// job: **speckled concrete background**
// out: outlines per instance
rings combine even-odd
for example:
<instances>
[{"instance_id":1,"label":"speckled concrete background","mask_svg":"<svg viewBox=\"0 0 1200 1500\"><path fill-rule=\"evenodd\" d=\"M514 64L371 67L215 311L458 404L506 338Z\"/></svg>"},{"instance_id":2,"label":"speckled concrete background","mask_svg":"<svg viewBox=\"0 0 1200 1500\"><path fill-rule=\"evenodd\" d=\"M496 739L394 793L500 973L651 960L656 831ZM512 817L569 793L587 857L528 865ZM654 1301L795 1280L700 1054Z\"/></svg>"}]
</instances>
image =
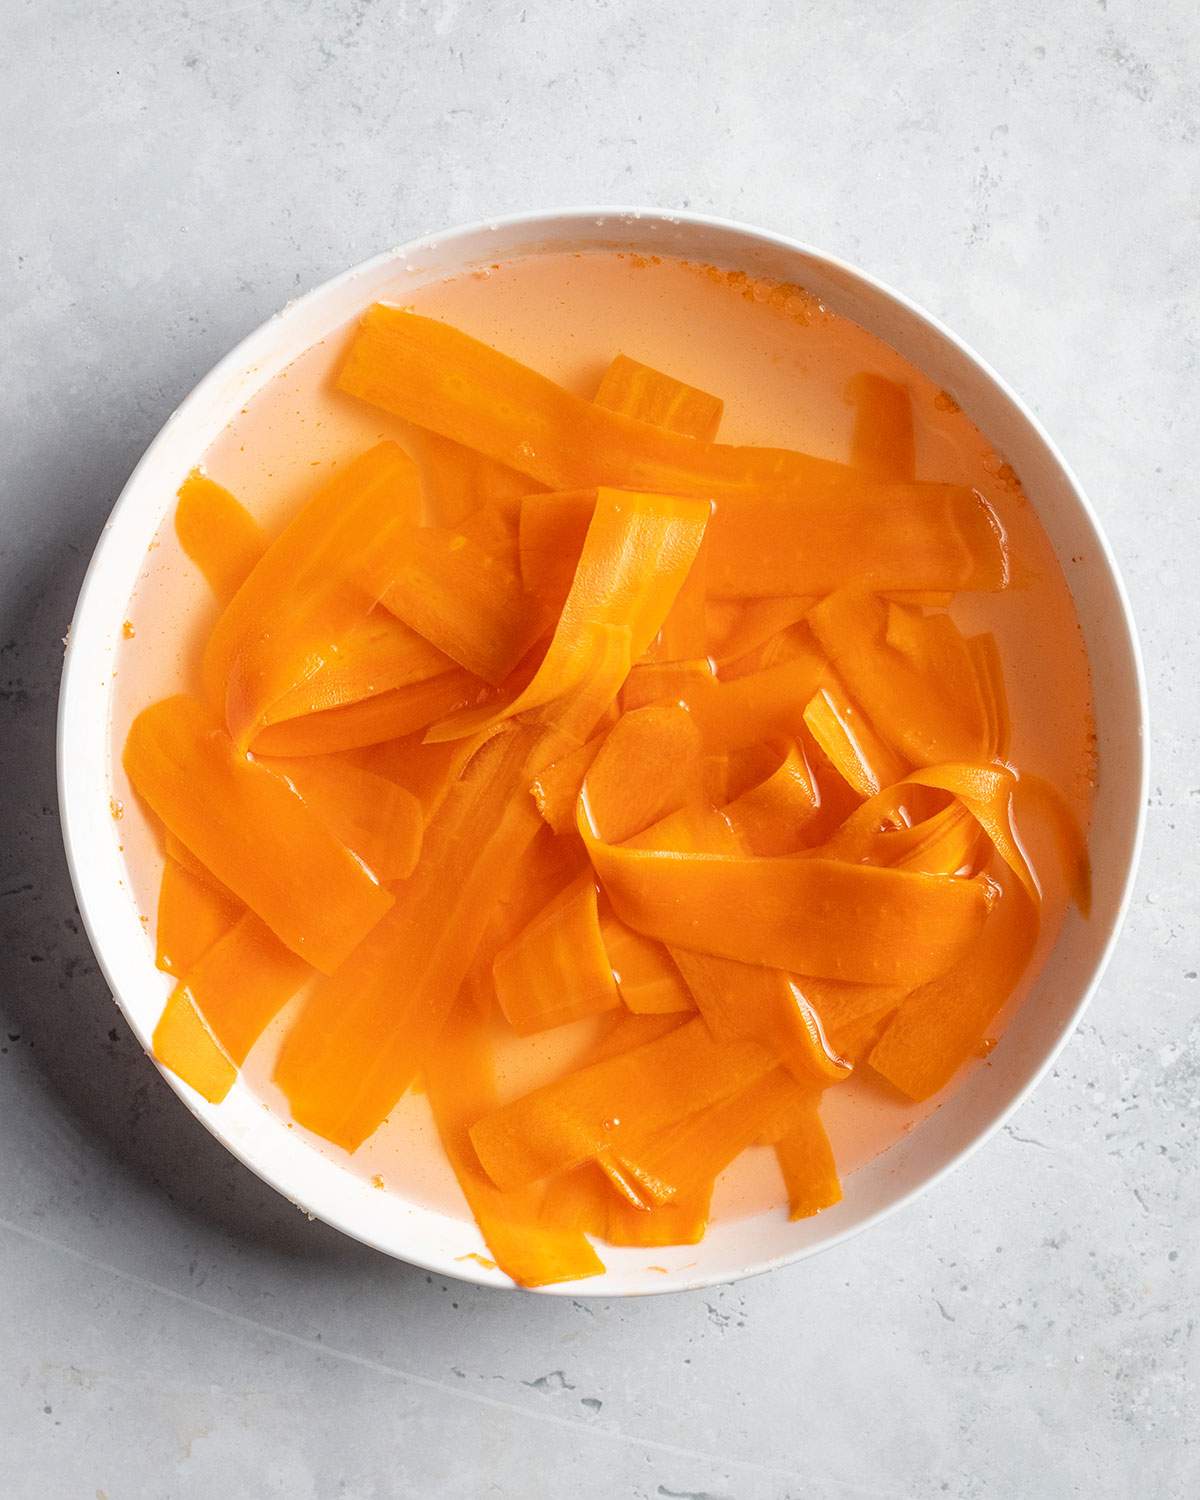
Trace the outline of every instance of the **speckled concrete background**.
<instances>
[{"instance_id":1,"label":"speckled concrete background","mask_svg":"<svg viewBox=\"0 0 1200 1500\"><path fill-rule=\"evenodd\" d=\"M0 570L0 1403L0 1493L8 1500L391 1500L395 1497L735 1498L1177 1496L1200 1494L1197 1403L1200 807L1196 471L1200 144L1200 17L1192 0L983 0L717 4L712 0L495 0L491 3L0 0ZM1156 736L1149 842L1131 921L1102 993L1059 1068L1007 1131L922 1204L829 1257L739 1287L635 1304L515 1299L428 1278L306 1222L207 1139L143 1059L105 992L74 914L56 829L52 752L61 637L101 522L143 446L194 381L240 336L297 291L414 232L523 207L600 200L692 206L790 231L873 269L948 320L1026 393L1090 489L1127 572L1149 662Z\"/></svg>"}]
</instances>

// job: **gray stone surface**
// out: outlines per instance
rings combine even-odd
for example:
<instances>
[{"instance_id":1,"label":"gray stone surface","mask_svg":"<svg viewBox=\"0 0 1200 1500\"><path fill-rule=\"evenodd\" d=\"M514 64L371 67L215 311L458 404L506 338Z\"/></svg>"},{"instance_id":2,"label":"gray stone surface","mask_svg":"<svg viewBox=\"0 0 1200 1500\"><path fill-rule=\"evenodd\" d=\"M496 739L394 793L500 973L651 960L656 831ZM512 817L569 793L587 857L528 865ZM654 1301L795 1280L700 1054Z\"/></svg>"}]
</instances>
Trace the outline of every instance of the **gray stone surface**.
<instances>
[{"instance_id":1,"label":"gray stone surface","mask_svg":"<svg viewBox=\"0 0 1200 1500\"><path fill-rule=\"evenodd\" d=\"M948 1497L1192 1496L1200 1492L1196 1421L1198 1241L1200 715L1195 497L1200 167L1200 21L1193 0L751 2L514 0L474 3L0 0L0 768L0 1494L7 1500L203 1500L220 1495L318 1500L418 1497ZM143 1059L103 988L74 915L56 828L52 746L61 639L88 555L121 482L166 414L221 352L297 291L410 234L517 208L591 201L689 205L788 230L874 270L944 317L1013 380L1055 432L1093 496L1127 571L1149 663L1156 736L1148 847L1132 917L1102 993L1057 1070L1005 1133L917 1207L825 1258L735 1288L637 1303L515 1299L429 1278L308 1223L208 1140Z\"/></svg>"}]
</instances>

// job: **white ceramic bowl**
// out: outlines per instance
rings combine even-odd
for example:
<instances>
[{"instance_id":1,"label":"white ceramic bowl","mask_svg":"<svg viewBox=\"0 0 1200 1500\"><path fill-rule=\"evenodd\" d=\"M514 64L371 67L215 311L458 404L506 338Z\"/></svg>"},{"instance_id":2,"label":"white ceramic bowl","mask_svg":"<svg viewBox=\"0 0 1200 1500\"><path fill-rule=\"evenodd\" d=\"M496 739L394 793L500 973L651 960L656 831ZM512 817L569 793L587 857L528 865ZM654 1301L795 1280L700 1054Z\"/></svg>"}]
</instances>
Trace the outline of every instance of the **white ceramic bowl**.
<instances>
[{"instance_id":1,"label":"white ceramic bowl","mask_svg":"<svg viewBox=\"0 0 1200 1500\"><path fill-rule=\"evenodd\" d=\"M203 380L166 423L128 481L97 546L71 627L62 686L58 745L60 801L67 854L79 903L97 957L126 1018L146 1048L169 986L157 969L127 883L118 825L112 818L111 683L128 603L148 548L181 479L240 407L294 358L407 275L416 285L474 265L541 251L610 247L677 255L803 285L829 306L890 344L954 396L1019 475L1060 557L1075 560L1068 573L1092 668L1099 770L1091 837L1096 896L1090 921L1070 915L1033 992L1011 1021L989 1067L976 1070L921 1127L847 1180L844 1202L814 1219L790 1224L780 1212L715 1225L700 1245L654 1252L655 1271L642 1250L606 1250L607 1275L566 1289L572 1294L624 1295L699 1287L754 1274L832 1246L915 1197L993 1133L1048 1070L1098 983L1129 898L1145 808L1144 688L1129 604L1097 519L1058 451L1012 390L953 334L897 293L844 263L779 235L699 215L613 209L574 209L474 225L405 245L341 275L293 304L253 333ZM239 1083L221 1106L210 1106L168 1072L165 1077L203 1124L252 1170L309 1213L394 1256L446 1275L507 1287L507 1277L463 1256L485 1251L474 1225L375 1189L301 1140Z\"/></svg>"}]
</instances>

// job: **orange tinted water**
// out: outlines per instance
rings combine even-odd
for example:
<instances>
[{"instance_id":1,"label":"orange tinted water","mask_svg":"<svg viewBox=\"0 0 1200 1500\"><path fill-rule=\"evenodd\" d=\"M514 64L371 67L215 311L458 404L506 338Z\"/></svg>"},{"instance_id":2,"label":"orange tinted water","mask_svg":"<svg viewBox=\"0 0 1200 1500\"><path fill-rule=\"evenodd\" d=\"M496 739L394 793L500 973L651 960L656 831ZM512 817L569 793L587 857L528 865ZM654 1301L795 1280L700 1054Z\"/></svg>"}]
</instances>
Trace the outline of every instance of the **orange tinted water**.
<instances>
[{"instance_id":1,"label":"orange tinted water","mask_svg":"<svg viewBox=\"0 0 1200 1500\"><path fill-rule=\"evenodd\" d=\"M968 483L987 495L1008 534L1016 583L1004 595L960 595L953 609L964 628L995 632L1003 658L1013 726L1012 761L1055 782L1085 819L1092 768L1088 668L1070 596L1053 551L1013 474L952 399L884 344L795 288L688 263L607 252L532 256L402 293L407 305L455 324L589 397L614 353L623 352L726 399L721 441L799 448L834 460L850 457L853 429L852 383L866 371L902 383L913 400L917 477ZM273 533L330 470L384 436L405 439L404 425L337 392L330 381L345 339L337 337L313 347L254 398L199 461ZM157 697L195 685L199 649L217 609L198 572L185 561L168 518L151 552L127 612L135 631L125 642L114 695L115 760L133 714ZM351 1160L353 1169L410 1198L464 1211L436 1145L423 1099L413 1095ZM829 1092L824 1112L844 1174L885 1149L934 1106L911 1107L864 1077ZM556 1067L590 1032L589 1022L526 1040L504 1060L510 1089L526 1088ZM782 1201L774 1158L762 1151L727 1175L716 1201L717 1215L747 1212ZM125 846L140 910L153 916L161 863L154 835L139 814L126 819ZM252 1053L244 1075L270 1107L287 1112L268 1079L286 1013ZM1062 921L1063 893L1048 880L1043 931L1031 978ZM1044 853L1036 829L1022 830L1035 860ZM118 797L135 805L118 773Z\"/></svg>"}]
</instances>

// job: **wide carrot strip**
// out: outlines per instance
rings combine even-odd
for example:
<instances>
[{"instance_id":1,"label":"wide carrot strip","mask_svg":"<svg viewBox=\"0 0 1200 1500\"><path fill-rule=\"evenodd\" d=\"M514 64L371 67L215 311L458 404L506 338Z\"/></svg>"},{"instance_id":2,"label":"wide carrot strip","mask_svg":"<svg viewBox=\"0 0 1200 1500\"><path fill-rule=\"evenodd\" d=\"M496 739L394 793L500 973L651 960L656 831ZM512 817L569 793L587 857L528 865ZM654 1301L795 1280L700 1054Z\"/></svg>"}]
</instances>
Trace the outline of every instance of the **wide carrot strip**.
<instances>
[{"instance_id":1,"label":"wide carrot strip","mask_svg":"<svg viewBox=\"0 0 1200 1500\"><path fill-rule=\"evenodd\" d=\"M136 790L173 833L293 951L326 973L336 969L392 905L392 898L286 782L238 752L224 730L198 701L181 695L154 704L135 719L126 741L123 764Z\"/></svg>"},{"instance_id":2,"label":"wide carrot strip","mask_svg":"<svg viewBox=\"0 0 1200 1500\"><path fill-rule=\"evenodd\" d=\"M178 976L186 972L236 921L244 908L232 895L210 881L196 875L175 860L168 858L164 867L157 908L156 935L156 966L166 972Z\"/></svg>"},{"instance_id":3,"label":"wide carrot strip","mask_svg":"<svg viewBox=\"0 0 1200 1500\"><path fill-rule=\"evenodd\" d=\"M493 989L493 968L499 954L517 939L553 901L591 872L584 845L573 830L560 837L547 827L541 827L523 853L502 872L493 893L494 905L476 952L473 968L486 968L489 989Z\"/></svg>"},{"instance_id":4,"label":"wide carrot strip","mask_svg":"<svg viewBox=\"0 0 1200 1500\"><path fill-rule=\"evenodd\" d=\"M697 700L706 701L714 694L717 680L712 662L704 657L671 661L644 659L633 666L621 692L621 706L624 711L630 712L658 705L690 705Z\"/></svg>"},{"instance_id":5,"label":"wide carrot strip","mask_svg":"<svg viewBox=\"0 0 1200 1500\"><path fill-rule=\"evenodd\" d=\"M313 988L283 1044L275 1074L298 1122L351 1151L377 1128L423 1066L442 1029L486 929L504 873L517 862L543 826L526 791L525 767L537 730L515 726L491 738L477 752L426 831L422 857L408 881L398 888L396 905L342 970Z\"/></svg>"},{"instance_id":6,"label":"wide carrot strip","mask_svg":"<svg viewBox=\"0 0 1200 1500\"><path fill-rule=\"evenodd\" d=\"M469 1010L461 1007L455 1012L426 1068L426 1088L439 1135L471 1211L497 1266L521 1286L533 1287L599 1275L605 1268L579 1227L556 1228L542 1212L538 1193L525 1187L506 1192L497 1188L483 1171L471 1141L470 1127L496 1107L496 1089L489 1039Z\"/></svg>"},{"instance_id":7,"label":"wide carrot strip","mask_svg":"<svg viewBox=\"0 0 1200 1500\"><path fill-rule=\"evenodd\" d=\"M581 745L563 755L540 771L530 790L539 811L549 826L558 834L575 830L577 801L587 772L603 744L607 733L606 728Z\"/></svg>"},{"instance_id":8,"label":"wide carrot strip","mask_svg":"<svg viewBox=\"0 0 1200 1500\"><path fill-rule=\"evenodd\" d=\"M570 1168L605 1151L619 1152L625 1139L639 1139L743 1088L771 1067L770 1054L753 1043L720 1044L714 1041L703 1022L697 1018L644 1045L582 1068L482 1117L470 1132L483 1167L499 1187L515 1187Z\"/></svg>"},{"instance_id":9,"label":"wide carrot strip","mask_svg":"<svg viewBox=\"0 0 1200 1500\"><path fill-rule=\"evenodd\" d=\"M402 437L403 446L419 467L425 524L454 527L485 504L521 497L530 492L531 483L528 477L493 461L474 449L452 441L425 428L413 426Z\"/></svg>"},{"instance_id":10,"label":"wide carrot strip","mask_svg":"<svg viewBox=\"0 0 1200 1500\"><path fill-rule=\"evenodd\" d=\"M210 702L222 710L233 738L243 749L251 743L273 705L329 661L347 630L365 617L374 601L359 581L360 567L387 528L398 522L412 522L420 512L419 482L416 467L395 443L383 442L337 472L275 540L223 612L209 640L203 662L204 687Z\"/></svg>"},{"instance_id":11,"label":"wide carrot strip","mask_svg":"<svg viewBox=\"0 0 1200 1500\"><path fill-rule=\"evenodd\" d=\"M841 1201L843 1194L831 1147L820 1116L819 1096L811 1096L788 1132L774 1144L788 1195L789 1219L794 1220L809 1217Z\"/></svg>"},{"instance_id":12,"label":"wide carrot strip","mask_svg":"<svg viewBox=\"0 0 1200 1500\"><path fill-rule=\"evenodd\" d=\"M846 390L846 398L855 408L851 445L851 464L864 473L883 480L913 481L916 475L915 443L911 397L907 389L896 382L873 373L862 372L851 379Z\"/></svg>"},{"instance_id":13,"label":"wide carrot strip","mask_svg":"<svg viewBox=\"0 0 1200 1500\"><path fill-rule=\"evenodd\" d=\"M275 702L262 716L265 725L323 712L440 676L455 669L454 661L385 609L376 609L350 626L340 639L331 644L331 653L323 666Z\"/></svg>"},{"instance_id":14,"label":"wide carrot strip","mask_svg":"<svg viewBox=\"0 0 1200 1500\"><path fill-rule=\"evenodd\" d=\"M590 871L557 895L494 960L495 991L506 1020L522 1036L618 1007L620 998L601 934L597 887Z\"/></svg>"},{"instance_id":15,"label":"wide carrot strip","mask_svg":"<svg viewBox=\"0 0 1200 1500\"><path fill-rule=\"evenodd\" d=\"M188 991L178 985L167 1000L152 1037L152 1050L155 1058L187 1083L210 1103L221 1103L236 1080L237 1070L207 1028Z\"/></svg>"},{"instance_id":16,"label":"wide carrot strip","mask_svg":"<svg viewBox=\"0 0 1200 1500\"><path fill-rule=\"evenodd\" d=\"M192 470L179 490L175 516L175 532L185 553L200 569L217 599L223 604L232 598L261 558L267 546L266 537L258 523L228 490L197 470Z\"/></svg>"},{"instance_id":17,"label":"wide carrot strip","mask_svg":"<svg viewBox=\"0 0 1200 1500\"><path fill-rule=\"evenodd\" d=\"M971 814L957 802L922 816L912 816L907 804L922 796L901 781L862 803L813 852L823 857L907 869L921 873L951 875L971 866L979 835L978 826Z\"/></svg>"},{"instance_id":18,"label":"wide carrot strip","mask_svg":"<svg viewBox=\"0 0 1200 1500\"><path fill-rule=\"evenodd\" d=\"M830 763L858 796L871 797L903 776L908 766L879 736L870 722L836 680L830 677L809 701L804 710L805 726Z\"/></svg>"},{"instance_id":19,"label":"wide carrot strip","mask_svg":"<svg viewBox=\"0 0 1200 1500\"><path fill-rule=\"evenodd\" d=\"M659 1204L704 1190L739 1155L766 1134L773 1134L781 1117L790 1123L801 1100L809 1097L783 1068L775 1068L760 1076L737 1094L697 1111L644 1139L623 1143L619 1153L622 1166L637 1185L648 1203Z\"/></svg>"},{"instance_id":20,"label":"wide carrot strip","mask_svg":"<svg viewBox=\"0 0 1200 1500\"><path fill-rule=\"evenodd\" d=\"M618 916L639 931L679 948L800 973L858 982L917 985L948 969L976 939L988 911L987 889L981 883L805 856L764 857L611 846L581 825L594 866Z\"/></svg>"},{"instance_id":21,"label":"wide carrot strip","mask_svg":"<svg viewBox=\"0 0 1200 1500\"><path fill-rule=\"evenodd\" d=\"M423 809L417 797L394 781L334 756L261 759L259 763L286 779L319 816L338 839L360 857L382 883L406 878L416 865L420 853L424 823Z\"/></svg>"},{"instance_id":22,"label":"wide carrot strip","mask_svg":"<svg viewBox=\"0 0 1200 1500\"><path fill-rule=\"evenodd\" d=\"M1077 818L1059 788L1038 775L1026 773L1020 776L1015 787L1016 801L1034 807L1039 820L1052 831L1069 898L1085 918L1089 915L1091 906L1091 872L1086 835Z\"/></svg>"},{"instance_id":23,"label":"wide carrot strip","mask_svg":"<svg viewBox=\"0 0 1200 1500\"><path fill-rule=\"evenodd\" d=\"M777 855L795 852L804 841L804 832L817 814L820 798L813 774L800 747L793 744L781 755L774 755L775 763L769 774L745 790L722 808L722 814L733 830L740 848L753 855Z\"/></svg>"},{"instance_id":24,"label":"wide carrot strip","mask_svg":"<svg viewBox=\"0 0 1200 1500\"><path fill-rule=\"evenodd\" d=\"M617 354L606 371L594 397L595 404L668 430L709 442L715 437L724 409L723 400L664 374L623 354Z\"/></svg>"},{"instance_id":25,"label":"wide carrot strip","mask_svg":"<svg viewBox=\"0 0 1200 1500\"><path fill-rule=\"evenodd\" d=\"M234 1064L240 1066L270 1021L313 975L312 969L285 946L249 911L184 975L180 985L189 993L211 1033Z\"/></svg>"},{"instance_id":26,"label":"wide carrot strip","mask_svg":"<svg viewBox=\"0 0 1200 1500\"><path fill-rule=\"evenodd\" d=\"M544 659L529 685L503 708L458 716L437 728L433 738L451 738L552 703L591 681L600 712L615 697L631 666L656 635L700 546L710 509L706 503L678 497L600 489L575 576ZM590 736L596 720L585 729L575 726L580 742ZM602 658L606 669L597 671Z\"/></svg>"},{"instance_id":27,"label":"wide carrot strip","mask_svg":"<svg viewBox=\"0 0 1200 1500\"><path fill-rule=\"evenodd\" d=\"M441 806L450 789L478 748L480 742L470 739L434 744L424 744L422 734L418 732L347 752L347 758L364 769L395 782L414 796L420 805L423 821L428 823Z\"/></svg>"},{"instance_id":28,"label":"wide carrot strip","mask_svg":"<svg viewBox=\"0 0 1200 1500\"><path fill-rule=\"evenodd\" d=\"M255 754L286 756L321 755L362 748L411 734L468 705L474 705L489 695L485 684L467 671L457 668L436 678L387 691L335 708L270 725L256 735L252 747Z\"/></svg>"},{"instance_id":29,"label":"wide carrot strip","mask_svg":"<svg viewBox=\"0 0 1200 1500\"><path fill-rule=\"evenodd\" d=\"M731 664L739 662L778 634L799 622L817 601L810 595L785 595L758 599L706 599L708 651L725 676Z\"/></svg>"},{"instance_id":30,"label":"wide carrot strip","mask_svg":"<svg viewBox=\"0 0 1200 1500\"><path fill-rule=\"evenodd\" d=\"M689 712L678 704L645 708L624 713L607 737L588 770L581 789L603 838L610 843L621 843L657 823L699 796L702 742Z\"/></svg>"},{"instance_id":31,"label":"wide carrot strip","mask_svg":"<svg viewBox=\"0 0 1200 1500\"><path fill-rule=\"evenodd\" d=\"M663 945L634 931L608 912L601 912L600 924L603 942L621 998L629 1010L636 1014L672 1014L696 1009L695 1002L676 965Z\"/></svg>"},{"instance_id":32,"label":"wide carrot strip","mask_svg":"<svg viewBox=\"0 0 1200 1500\"><path fill-rule=\"evenodd\" d=\"M397 618L455 662L497 687L504 681L548 623L534 601L523 590L520 578L469 535L441 528L398 526L391 528L371 555L365 574L372 591Z\"/></svg>"},{"instance_id":33,"label":"wide carrot strip","mask_svg":"<svg viewBox=\"0 0 1200 1500\"><path fill-rule=\"evenodd\" d=\"M984 501L963 486L869 485L853 468L792 451L705 443L580 399L528 368L446 324L381 304L367 311L338 377L342 390L488 454L557 491L611 484L739 502L720 506L722 535L715 539L708 586L715 592L741 596L826 591L859 576L879 587L1001 587L1006 579L1001 536ZM762 536L772 536L772 548L763 549Z\"/></svg>"},{"instance_id":34,"label":"wide carrot strip","mask_svg":"<svg viewBox=\"0 0 1200 1500\"><path fill-rule=\"evenodd\" d=\"M1001 864L996 877L1001 891L987 922L969 954L951 969L916 990L907 998L869 1056L870 1066L904 1094L918 1102L937 1093L978 1049L989 1023L1011 993L1032 955L1039 926L1037 910L1019 881Z\"/></svg>"},{"instance_id":35,"label":"wide carrot strip","mask_svg":"<svg viewBox=\"0 0 1200 1500\"><path fill-rule=\"evenodd\" d=\"M990 756L988 714L981 695L976 667L960 633L948 615L924 615L920 610L850 590L827 596L807 617L813 632L848 689L880 735L914 766Z\"/></svg>"},{"instance_id":36,"label":"wide carrot strip","mask_svg":"<svg viewBox=\"0 0 1200 1500\"><path fill-rule=\"evenodd\" d=\"M541 1212L541 1222L563 1229L575 1229L597 1237L612 1245L650 1248L699 1243L707 1229L712 1183L688 1194L677 1195L663 1204L651 1208L635 1206L628 1199L614 1192L611 1181L594 1161L588 1161L548 1182Z\"/></svg>"},{"instance_id":37,"label":"wide carrot strip","mask_svg":"<svg viewBox=\"0 0 1200 1500\"><path fill-rule=\"evenodd\" d=\"M979 824L1000 857L1016 876L1035 906L1040 905L1042 892L1012 826L1012 800L1017 778L1009 768L975 763L931 766L911 773L905 783L947 792L956 797Z\"/></svg>"}]
</instances>

